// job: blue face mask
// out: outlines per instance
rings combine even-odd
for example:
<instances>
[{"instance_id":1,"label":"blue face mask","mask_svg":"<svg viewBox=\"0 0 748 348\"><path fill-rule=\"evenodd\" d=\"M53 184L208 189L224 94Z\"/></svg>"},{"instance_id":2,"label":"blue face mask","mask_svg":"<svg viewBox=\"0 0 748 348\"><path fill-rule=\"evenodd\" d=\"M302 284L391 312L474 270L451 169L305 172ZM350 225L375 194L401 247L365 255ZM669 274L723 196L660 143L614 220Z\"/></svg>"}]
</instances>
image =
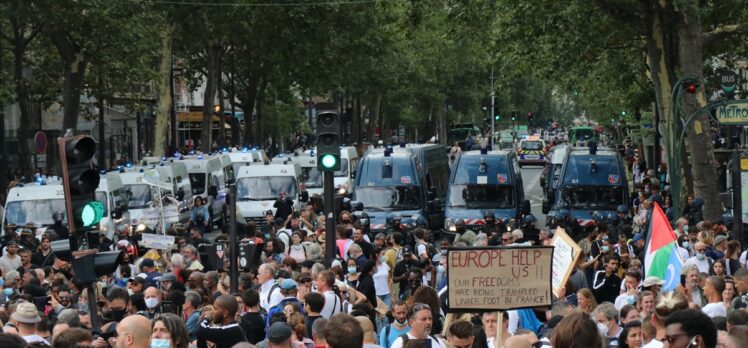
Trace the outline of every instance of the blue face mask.
<instances>
[{"instance_id":1,"label":"blue face mask","mask_svg":"<svg viewBox=\"0 0 748 348\"><path fill-rule=\"evenodd\" d=\"M349 274L350 272L351 274L356 273L357 269L356 267L348 267L347 269Z\"/></svg>"},{"instance_id":2,"label":"blue face mask","mask_svg":"<svg viewBox=\"0 0 748 348\"><path fill-rule=\"evenodd\" d=\"M266 240L270 239L270 235L269 233L265 233L264 235L264 239Z\"/></svg>"},{"instance_id":3,"label":"blue face mask","mask_svg":"<svg viewBox=\"0 0 748 348\"><path fill-rule=\"evenodd\" d=\"M152 339L151 341L150 348L169 348L171 343L169 339Z\"/></svg>"}]
</instances>

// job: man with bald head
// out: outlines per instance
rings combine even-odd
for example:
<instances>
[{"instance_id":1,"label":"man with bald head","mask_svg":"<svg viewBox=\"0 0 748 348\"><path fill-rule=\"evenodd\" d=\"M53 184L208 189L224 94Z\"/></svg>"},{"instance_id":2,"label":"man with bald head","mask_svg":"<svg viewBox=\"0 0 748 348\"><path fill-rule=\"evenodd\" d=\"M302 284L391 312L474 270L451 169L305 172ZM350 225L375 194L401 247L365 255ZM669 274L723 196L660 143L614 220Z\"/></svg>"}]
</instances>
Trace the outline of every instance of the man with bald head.
<instances>
[{"instance_id":1,"label":"man with bald head","mask_svg":"<svg viewBox=\"0 0 748 348\"><path fill-rule=\"evenodd\" d=\"M695 265L698 269L700 273L705 273L709 274L711 269L710 264L712 260L706 256L706 252L707 248L706 244L702 242L696 242L693 249L695 254L685 262L685 265Z\"/></svg>"},{"instance_id":2,"label":"man with bald head","mask_svg":"<svg viewBox=\"0 0 748 348\"><path fill-rule=\"evenodd\" d=\"M148 348L150 344L151 334L151 327L149 319L140 315L133 315L124 318L117 326L116 331L117 335L115 348Z\"/></svg>"},{"instance_id":3,"label":"man with bald head","mask_svg":"<svg viewBox=\"0 0 748 348\"><path fill-rule=\"evenodd\" d=\"M235 319L238 308L238 303L235 297L230 295L221 295L215 299L213 304L214 308L210 313L210 317L206 317L197 328L196 333L198 348L202 348L207 347L207 342L213 342L215 348L231 348L236 344L242 342L247 342L245 335L239 324Z\"/></svg>"}]
</instances>

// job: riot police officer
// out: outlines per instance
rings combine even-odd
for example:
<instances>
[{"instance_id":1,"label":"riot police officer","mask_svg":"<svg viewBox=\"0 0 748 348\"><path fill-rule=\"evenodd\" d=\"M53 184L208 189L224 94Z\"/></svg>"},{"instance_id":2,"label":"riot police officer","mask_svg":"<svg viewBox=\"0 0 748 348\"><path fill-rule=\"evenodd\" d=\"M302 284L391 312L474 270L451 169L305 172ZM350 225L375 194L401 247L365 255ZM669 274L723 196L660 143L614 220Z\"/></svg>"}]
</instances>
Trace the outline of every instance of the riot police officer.
<instances>
[{"instance_id":1,"label":"riot police officer","mask_svg":"<svg viewBox=\"0 0 748 348\"><path fill-rule=\"evenodd\" d=\"M484 224L480 230L488 236L491 236L495 231L496 220L495 217L493 210L489 210L485 212L484 217Z\"/></svg>"},{"instance_id":2,"label":"riot police officer","mask_svg":"<svg viewBox=\"0 0 748 348\"><path fill-rule=\"evenodd\" d=\"M535 227L536 221L537 223L537 218L531 214L527 214L522 220L521 229L523 233L524 239L533 243L538 245L539 239L540 230Z\"/></svg>"},{"instance_id":3,"label":"riot police officer","mask_svg":"<svg viewBox=\"0 0 748 348\"><path fill-rule=\"evenodd\" d=\"M59 239L69 239L69 231L67 226L62 223L64 219L64 213L60 211L53 212L53 218L54 224L47 228L54 231L57 235Z\"/></svg>"}]
</instances>

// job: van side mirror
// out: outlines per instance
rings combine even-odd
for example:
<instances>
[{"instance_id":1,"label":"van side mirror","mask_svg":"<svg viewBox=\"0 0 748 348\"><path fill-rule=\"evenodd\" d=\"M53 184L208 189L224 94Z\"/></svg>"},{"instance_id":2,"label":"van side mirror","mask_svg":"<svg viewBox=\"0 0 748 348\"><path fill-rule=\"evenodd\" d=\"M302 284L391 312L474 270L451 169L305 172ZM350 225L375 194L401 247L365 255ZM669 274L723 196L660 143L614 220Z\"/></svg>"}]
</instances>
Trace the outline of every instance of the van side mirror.
<instances>
[{"instance_id":1,"label":"van side mirror","mask_svg":"<svg viewBox=\"0 0 748 348\"><path fill-rule=\"evenodd\" d=\"M213 197L217 196L218 192L217 187L215 186L210 186L208 189L208 195L213 196Z\"/></svg>"},{"instance_id":2,"label":"van side mirror","mask_svg":"<svg viewBox=\"0 0 748 348\"><path fill-rule=\"evenodd\" d=\"M356 170L352 170L351 173L351 178L354 179L356 178Z\"/></svg>"},{"instance_id":3,"label":"van side mirror","mask_svg":"<svg viewBox=\"0 0 748 348\"><path fill-rule=\"evenodd\" d=\"M308 202L309 198L309 194L307 190L300 192L299 197L299 201L302 202Z\"/></svg>"},{"instance_id":4,"label":"van side mirror","mask_svg":"<svg viewBox=\"0 0 748 348\"><path fill-rule=\"evenodd\" d=\"M184 200L185 193L183 188L179 188L177 192L177 200L182 201Z\"/></svg>"}]
</instances>

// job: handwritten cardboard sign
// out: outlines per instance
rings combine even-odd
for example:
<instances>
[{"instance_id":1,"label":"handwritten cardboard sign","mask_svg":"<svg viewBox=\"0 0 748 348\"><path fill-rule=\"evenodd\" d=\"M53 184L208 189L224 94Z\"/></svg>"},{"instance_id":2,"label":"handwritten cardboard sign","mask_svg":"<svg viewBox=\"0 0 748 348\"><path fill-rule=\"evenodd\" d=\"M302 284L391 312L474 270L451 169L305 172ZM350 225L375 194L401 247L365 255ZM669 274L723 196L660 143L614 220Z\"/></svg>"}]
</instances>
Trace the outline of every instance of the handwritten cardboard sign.
<instances>
[{"instance_id":1,"label":"handwritten cardboard sign","mask_svg":"<svg viewBox=\"0 0 748 348\"><path fill-rule=\"evenodd\" d=\"M140 242L140 245L148 248L155 249L170 250L176 248L175 237L170 235L163 235L147 233L144 233Z\"/></svg>"},{"instance_id":2,"label":"handwritten cardboard sign","mask_svg":"<svg viewBox=\"0 0 748 348\"><path fill-rule=\"evenodd\" d=\"M551 305L551 271L553 255L553 246L535 246L533 247L498 247L455 249L448 249L448 272L449 276L448 293L449 306L451 311L479 310L499 310L525 308Z\"/></svg>"},{"instance_id":3,"label":"handwritten cardboard sign","mask_svg":"<svg viewBox=\"0 0 748 348\"><path fill-rule=\"evenodd\" d=\"M578 258L581 254L582 250L565 232L562 228L558 227L555 232L551 244L554 248L551 284L554 296L559 297L558 290L565 285L576 264Z\"/></svg>"}]
</instances>

